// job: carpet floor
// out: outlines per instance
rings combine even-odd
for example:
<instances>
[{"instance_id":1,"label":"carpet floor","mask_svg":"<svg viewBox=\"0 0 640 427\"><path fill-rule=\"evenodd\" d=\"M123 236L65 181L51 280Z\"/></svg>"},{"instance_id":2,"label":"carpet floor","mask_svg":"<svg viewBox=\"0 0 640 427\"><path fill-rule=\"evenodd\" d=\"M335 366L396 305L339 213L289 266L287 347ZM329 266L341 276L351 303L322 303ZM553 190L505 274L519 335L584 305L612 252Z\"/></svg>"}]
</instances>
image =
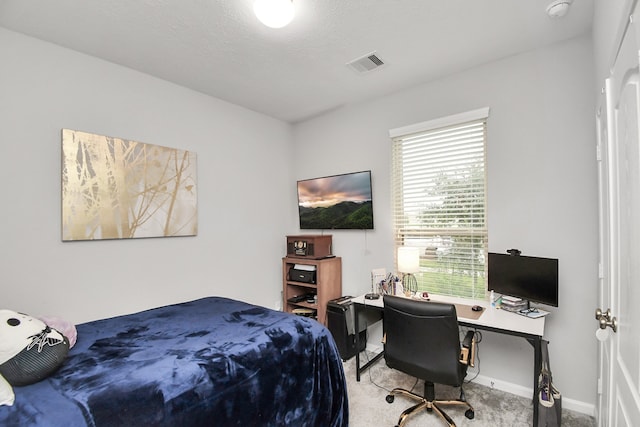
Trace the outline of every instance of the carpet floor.
<instances>
[{"instance_id":1,"label":"carpet floor","mask_svg":"<svg viewBox=\"0 0 640 427\"><path fill-rule=\"evenodd\" d=\"M423 382L396 370L392 370L385 365L384 360L380 360L361 376L361 382L356 382L355 357L343 363L347 382L349 402L349 427L395 426L401 413L416 402L403 396L396 396L394 402L390 404L386 402L385 397L392 388L399 387L422 394L424 389ZM518 396L471 382L464 385L466 399L475 409L475 418L470 420L465 417L464 408L450 407L444 409L459 427L507 427L532 426L533 406L530 399ZM422 411L410 417L405 424L406 427L425 427L446 425L435 412ZM596 423L593 417L564 409L562 413L562 427L595 427ZM459 398L459 389L451 387L436 385L436 396L454 399Z\"/></svg>"}]
</instances>

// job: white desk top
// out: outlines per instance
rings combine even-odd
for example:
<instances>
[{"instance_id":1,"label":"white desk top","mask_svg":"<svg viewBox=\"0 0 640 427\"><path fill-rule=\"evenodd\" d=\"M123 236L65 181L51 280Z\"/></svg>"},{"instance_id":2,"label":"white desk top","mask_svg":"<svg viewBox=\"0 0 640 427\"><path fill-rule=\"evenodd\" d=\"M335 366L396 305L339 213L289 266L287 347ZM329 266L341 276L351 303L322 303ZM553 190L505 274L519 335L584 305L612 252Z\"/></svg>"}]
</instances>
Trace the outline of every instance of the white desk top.
<instances>
[{"instance_id":1,"label":"white desk top","mask_svg":"<svg viewBox=\"0 0 640 427\"><path fill-rule=\"evenodd\" d=\"M471 305L479 305L485 308L478 319L472 319L459 316L459 321L471 326L476 325L480 327L500 329L506 331L538 336L542 337L544 333L545 318L541 317L534 319L523 316L503 310L490 307L489 302L482 300L476 300L446 296L429 293L430 301L456 304ZM354 303L381 308L383 307L383 297L373 300L365 299L363 294L352 299Z\"/></svg>"}]
</instances>

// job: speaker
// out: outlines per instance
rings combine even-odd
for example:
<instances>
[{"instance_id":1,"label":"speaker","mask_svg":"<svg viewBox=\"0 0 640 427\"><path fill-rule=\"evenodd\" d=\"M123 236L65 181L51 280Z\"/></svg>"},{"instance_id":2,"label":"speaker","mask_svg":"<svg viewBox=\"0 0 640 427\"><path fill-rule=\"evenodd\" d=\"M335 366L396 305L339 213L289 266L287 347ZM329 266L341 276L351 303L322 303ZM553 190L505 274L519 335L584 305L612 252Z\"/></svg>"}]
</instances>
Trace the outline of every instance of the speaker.
<instances>
[{"instance_id":1,"label":"speaker","mask_svg":"<svg viewBox=\"0 0 640 427\"><path fill-rule=\"evenodd\" d=\"M312 259L320 259L333 256L332 253L332 235L298 235L296 236L287 236L287 256Z\"/></svg>"},{"instance_id":2,"label":"speaker","mask_svg":"<svg viewBox=\"0 0 640 427\"><path fill-rule=\"evenodd\" d=\"M314 244L301 240L290 242L287 245L287 255L291 256L292 255L298 256L305 257L309 256L310 257L314 256Z\"/></svg>"}]
</instances>

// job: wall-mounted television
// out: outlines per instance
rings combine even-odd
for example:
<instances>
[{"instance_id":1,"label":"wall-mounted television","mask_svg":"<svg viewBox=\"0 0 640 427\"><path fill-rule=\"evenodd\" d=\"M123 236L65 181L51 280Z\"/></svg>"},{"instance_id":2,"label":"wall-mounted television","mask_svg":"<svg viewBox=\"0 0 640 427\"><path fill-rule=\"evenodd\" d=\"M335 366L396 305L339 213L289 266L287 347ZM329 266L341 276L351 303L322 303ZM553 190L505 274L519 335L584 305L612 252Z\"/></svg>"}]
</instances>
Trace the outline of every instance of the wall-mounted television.
<instances>
[{"instance_id":1,"label":"wall-mounted television","mask_svg":"<svg viewBox=\"0 0 640 427\"><path fill-rule=\"evenodd\" d=\"M371 171L363 171L297 181L298 206L300 225L301 229L374 229L372 198Z\"/></svg>"},{"instance_id":2,"label":"wall-mounted television","mask_svg":"<svg viewBox=\"0 0 640 427\"><path fill-rule=\"evenodd\" d=\"M516 255L493 253L488 253L488 289L499 294L522 298L522 299L551 306L558 307L558 259Z\"/></svg>"}]
</instances>

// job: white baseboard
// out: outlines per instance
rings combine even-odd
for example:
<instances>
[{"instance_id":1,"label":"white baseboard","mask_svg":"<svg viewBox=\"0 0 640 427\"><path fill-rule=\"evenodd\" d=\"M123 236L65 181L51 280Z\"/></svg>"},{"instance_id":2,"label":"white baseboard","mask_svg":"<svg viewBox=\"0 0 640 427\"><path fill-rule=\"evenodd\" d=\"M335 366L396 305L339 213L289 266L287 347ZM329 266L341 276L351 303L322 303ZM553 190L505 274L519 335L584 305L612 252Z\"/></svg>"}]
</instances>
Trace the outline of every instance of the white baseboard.
<instances>
[{"instance_id":1,"label":"white baseboard","mask_svg":"<svg viewBox=\"0 0 640 427\"><path fill-rule=\"evenodd\" d=\"M527 387L482 375L478 375L472 382L493 388L522 397L529 398L533 395L533 388ZM595 405L562 396L562 405L563 409L567 409L590 416L595 416ZM375 344L367 343L366 350L370 352L378 353L382 351L384 347ZM474 376L473 372L469 371L469 376Z\"/></svg>"},{"instance_id":2,"label":"white baseboard","mask_svg":"<svg viewBox=\"0 0 640 427\"><path fill-rule=\"evenodd\" d=\"M499 390L530 399L533 394L533 389L516 384L481 375L479 375L472 381L474 382L491 388L495 388ZM563 409L567 409L590 416L595 416L595 405L562 396L562 405Z\"/></svg>"}]
</instances>

